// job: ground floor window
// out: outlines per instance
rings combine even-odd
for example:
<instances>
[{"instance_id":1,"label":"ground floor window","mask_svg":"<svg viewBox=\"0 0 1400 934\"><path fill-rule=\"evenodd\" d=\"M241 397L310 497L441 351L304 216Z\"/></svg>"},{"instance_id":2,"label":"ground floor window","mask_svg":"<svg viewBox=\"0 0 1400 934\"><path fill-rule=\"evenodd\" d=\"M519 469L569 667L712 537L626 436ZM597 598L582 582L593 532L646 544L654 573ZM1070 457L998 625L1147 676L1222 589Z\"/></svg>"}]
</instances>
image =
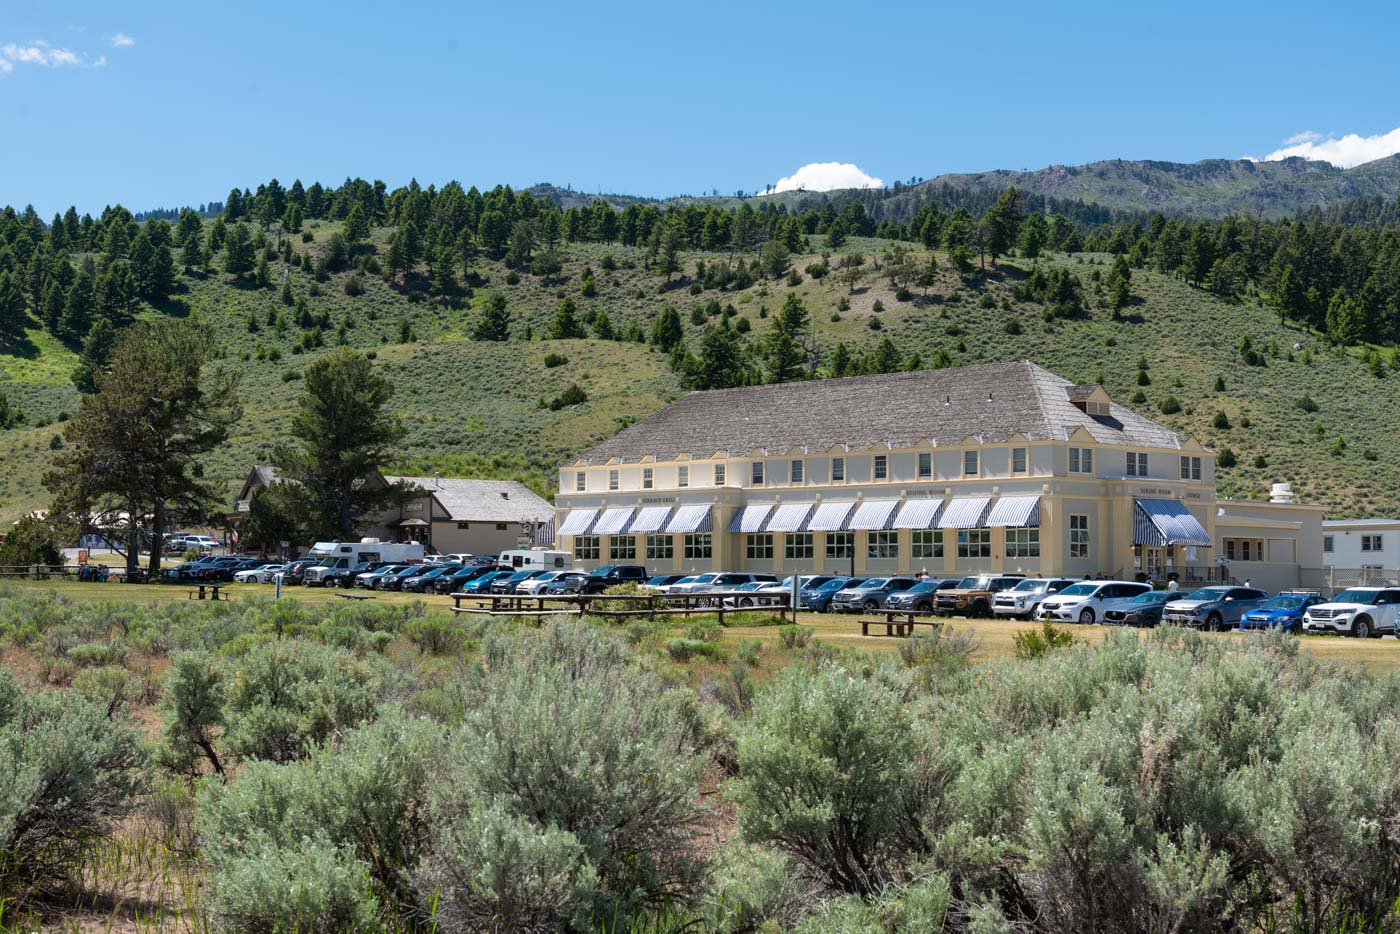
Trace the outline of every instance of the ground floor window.
<instances>
[{"instance_id":1,"label":"ground floor window","mask_svg":"<svg viewBox=\"0 0 1400 934\"><path fill-rule=\"evenodd\" d=\"M1005 532L1006 538L1005 553L1008 558L1040 558L1040 552L1039 528L1007 528Z\"/></svg>"},{"instance_id":2,"label":"ground floor window","mask_svg":"<svg viewBox=\"0 0 1400 934\"><path fill-rule=\"evenodd\" d=\"M1264 544L1262 540L1239 539L1225 538L1223 542L1226 559L1230 561L1265 561ZM1370 550L1364 547L1366 536L1363 536L1363 550Z\"/></svg>"},{"instance_id":3,"label":"ground floor window","mask_svg":"<svg viewBox=\"0 0 1400 934\"><path fill-rule=\"evenodd\" d=\"M672 537L668 535L648 534L646 538L646 555L648 560L668 560L673 558L674 544Z\"/></svg>"},{"instance_id":4,"label":"ground floor window","mask_svg":"<svg viewBox=\"0 0 1400 934\"><path fill-rule=\"evenodd\" d=\"M596 536L577 536L574 542L574 558L581 560L600 560L600 539Z\"/></svg>"},{"instance_id":5,"label":"ground floor window","mask_svg":"<svg viewBox=\"0 0 1400 934\"><path fill-rule=\"evenodd\" d=\"M689 560L702 559L710 559L712 555L712 533L692 533L684 535L684 558Z\"/></svg>"},{"instance_id":6,"label":"ground floor window","mask_svg":"<svg viewBox=\"0 0 1400 934\"><path fill-rule=\"evenodd\" d=\"M1070 515L1069 520L1070 535L1069 554L1070 558L1084 559L1089 557L1090 546L1089 515Z\"/></svg>"},{"instance_id":7,"label":"ground floor window","mask_svg":"<svg viewBox=\"0 0 1400 934\"><path fill-rule=\"evenodd\" d=\"M792 560L809 560L813 558L814 552L812 533L787 533L785 543L785 558Z\"/></svg>"},{"instance_id":8,"label":"ground floor window","mask_svg":"<svg viewBox=\"0 0 1400 934\"><path fill-rule=\"evenodd\" d=\"M991 553L990 546L990 529L966 529L958 531L958 558L989 558Z\"/></svg>"},{"instance_id":9,"label":"ground floor window","mask_svg":"<svg viewBox=\"0 0 1400 934\"><path fill-rule=\"evenodd\" d=\"M913 559L940 558L944 556L942 530L913 530L912 535L912 555Z\"/></svg>"},{"instance_id":10,"label":"ground floor window","mask_svg":"<svg viewBox=\"0 0 1400 934\"><path fill-rule=\"evenodd\" d=\"M746 558L753 560L771 560L773 556L773 535L769 533L748 533L746 537Z\"/></svg>"},{"instance_id":11,"label":"ground floor window","mask_svg":"<svg viewBox=\"0 0 1400 934\"><path fill-rule=\"evenodd\" d=\"M825 556L829 559L848 559L854 556L854 533L849 531L843 532L826 532Z\"/></svg>"},{"instance_id":12,"label":"ground floor window","mask_svg":"<svg viewBox=\"0 0 1400 934\"><path fill-rule=\"evenodd\" d=\"M610 540L610 560L616 561L621 560L636 560L636 541L634 536L613 536Z\"/></svg>"},{"instance_id":13,"label":"ground floor window","mask_svg":"<svg viewBox=\"0 0 1400 934\"><path fill-rule=\"evenodd\" d=\"M898 533L894 531L872 531L867 533L867 557L875 559L892 559L898 557Z\"/></svg>"}]
</instances>

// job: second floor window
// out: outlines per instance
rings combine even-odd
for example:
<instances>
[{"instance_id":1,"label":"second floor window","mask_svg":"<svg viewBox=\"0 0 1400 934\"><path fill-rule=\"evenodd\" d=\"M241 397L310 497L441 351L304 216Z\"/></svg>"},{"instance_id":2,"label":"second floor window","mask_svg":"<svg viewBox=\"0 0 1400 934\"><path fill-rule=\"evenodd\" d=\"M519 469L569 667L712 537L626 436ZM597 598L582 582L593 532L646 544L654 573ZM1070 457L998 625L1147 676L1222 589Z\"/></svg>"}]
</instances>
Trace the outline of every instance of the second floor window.
<instances>
[{"instance_id":1,"label":"second floor window","mask_svg":"<svg viewBox=\"0 0 1400 934\"><path fill-rule=\"evenodd\" d=\"M832 461L832 481L845 481L845 461L843 457L835 457Z\"/></svg>"},{"instance_id":2,"label":"second floor window","mask_svg":"<svg viewBox=\"0 0 1400 934\"><path fill-rule=\"evenodd\" d=\"M926 479L931 477L932 473L932 454L929 452L921 452L918 454L917 473L918 479Z\"/></svg>"},{"instance_id":3,"label":"second floor window","mask_svg":"<svg viewBox=\"0 0 1400 934\"><path fill-rule=\"evenodd\" d=\"M873 478L876 480L883 480L887 479L887 472L888 464L886 455L875 455L873 461Z\"/></svg>"},{"instance_id":4,"label":"second floor window","mask_svg":"<svg viewBox=\"0 0 1400 934\"><path fill-rule=\"evenodd\" d=\"M1201 480L1202 474L1202 458L1198 456L1180 456L1180 480L1197 481Z\"/></svg>"},{"instance_id":5,"label":"second floor window","mask_svg":"<svg viewBox=\"0 0 1400 934\"><path fill-rule=\"evenodd\" d=\"M715 486L722 487L726 485L726 466L723 464L716 464L714 470L714 478Z\"/></svg>"},{"instance_id":6,"label":"second floor window","mask_svg":"<svg viewBox=\"0 0 1400 934\"><path fill-rule=\"evenodd\" d=\"M677 480L677 484L679 488L687 488L689 485L689 469L687 465L682 465L678 467Z\"/></svg>"},{"instance_id":7,"label":"second floor window","mask_svg":"<svg viewBox=\"0 0 1400 934\"><path fill-rule=\"evenodd\" d=\"M964 476L974 476L978 475L979 469L979 453L975 450L969 450L964 452L964 459L963 472Z\"/></svg>"},{"instance_id":8,"label":"second floor window","mask_svg":"<svg viewBox=\"0 0 1400 934\"><path fill-rule=\"evenodd\" d=\"M751 483L755 486L761 486L764 482L764 462L760 461L754 461L751 466Z\"/></svg>"},{"instance_id":9,"label":"second floor window","mask_svg":"<svg viewBox=\"0 0 1400 934\"><path fill-rule=\"evenodd\" d=\"M576 475L575 486L576 492L584 492L586 488L586 473L580 470Z\"/></svg>"},{"instance_id":10,"label":"second floor window","mask_svg":"<svg viewBox=\"0 0 1400 934\"><path fill-rule=\"evenodd\" d=\"M1148 476L1148 456L1146 453L1128 452L1126 456L1126 475L1132 477L1144 477Z\"/></svg>"},{"instance_id":11,"label":"second floor window","mask_svg":"<svg viewBox=\"0 0 1400 934\"><path fill-rule=\"evenodd\" d=\"M611 491L617 491L619 488L619 470L613 469L609 471L608 489Z\"/></svg>"},{"instance_id":12,"label":"second floor window","mask_svg":"<svg viewBox=\"0 0 1400 934\"><path fill-rule=\"evenodd\" d=\"M1069 456L1068 465L1068 473L1074 473L1093 474L1093 449L1071 447L1068 451Z\"/></svg>"},{"instance_id":13,"label":"second floor window","mask_svg":"<svg viewBox=\"0 0 1400 934\"><path fill-rule=\"evenodd\" d=\"M653 488L654 484L654 468L644 468L642 478L642 488L648 490Z\"/></svg>"},{"instance_id":14,"label":"second floor window","mask_svg":"<svg viewBox=\"0 0 1400 934\"><path fill-rule=\"evenodd\" d=\"M804 482L804 461L800 459L793 459L790 464L790 482L793 484L800 484Z\"/></svg>"},{"instance_id":15,"label":"second floor window","mask_svg":"<svg viewBox=\"0 0 1400 934\"><path fill-rule=\"evenodd\" d=\"M1013 474L1022 474L1027 472L1027 449L1023 447L1012 448L1011 455L1011 459L1012 463L1011 468Z\"/></svg>"}]
</instances>

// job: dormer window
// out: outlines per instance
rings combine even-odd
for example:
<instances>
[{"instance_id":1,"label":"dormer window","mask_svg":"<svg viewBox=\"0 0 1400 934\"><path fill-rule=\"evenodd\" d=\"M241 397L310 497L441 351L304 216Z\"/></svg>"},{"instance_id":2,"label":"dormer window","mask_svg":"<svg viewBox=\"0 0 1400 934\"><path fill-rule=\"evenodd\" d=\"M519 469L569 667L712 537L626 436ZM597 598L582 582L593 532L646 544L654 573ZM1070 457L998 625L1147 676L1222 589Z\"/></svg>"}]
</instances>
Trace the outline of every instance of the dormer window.
<instances>
[{"instance_id":1,"label":"dormer window","mask_svg":"<svg viewBox=\"0 0 1400 934\"><path fill-rule=\"evenodd\" d=\"M1066 387L1066 392L1071 403L1089 415L1097 417L1111 417L1111 400L1103 387L1097 384L1083 384Z\"/></svg>"},{"instance_id":2,"label":"dormer window","mask_svg":"<svg viewBox=\"0 0 1400 934\"><path fill-rule=\"evenodd\" d=\"M1089 400L1085 404L1085 409L1086 413L1092 416L1106 416L1110 415L1110 407L1109 403Z\"/></svg>"}]
</instances>

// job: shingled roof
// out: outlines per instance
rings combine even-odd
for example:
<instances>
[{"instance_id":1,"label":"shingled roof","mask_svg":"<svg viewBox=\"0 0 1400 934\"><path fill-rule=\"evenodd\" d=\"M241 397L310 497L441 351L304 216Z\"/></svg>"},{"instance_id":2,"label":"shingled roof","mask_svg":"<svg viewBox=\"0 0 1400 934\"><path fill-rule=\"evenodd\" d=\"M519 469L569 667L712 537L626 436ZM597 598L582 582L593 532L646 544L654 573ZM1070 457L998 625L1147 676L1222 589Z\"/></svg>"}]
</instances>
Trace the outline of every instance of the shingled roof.
<instances>
[{"instance_id":1,"label":"shingled roof","mask_svg":"<svg viewBox=\"0 0 1400 934\"><path fill-rule=\"evenodd\" d=\"M937 445L955 445L972 436L986 443L1004 442L1019 434L1032 440L1064 440L1081 427L1101 444L1177 448L1184 442L1175 432L1115 403L1107 416L1089 415L1073 402L1085 389L1028 361L965 367L693 392L590 449L577 459L576 464L601 464L613 459L634 462L649 456L657 460L672 460L682 455L703 459L721 451L738 457L758 449L778 454L796 449L819 451L842 445L857 449L877 444L906 449L925 439Z\"/></svg>"},{"instance_id":2,"label":"shingled roof","mask_svg":"<svg viewBox=\"0 0 1400 934\"><path fill-rule=\"evenodd\" d=\"M454 521L498 522L545 521L554 518L554 507L522 484L512 481L421 477L385 476L388 483L403 482L418 486L433 496Z\"/></svg>"}]
</instances>

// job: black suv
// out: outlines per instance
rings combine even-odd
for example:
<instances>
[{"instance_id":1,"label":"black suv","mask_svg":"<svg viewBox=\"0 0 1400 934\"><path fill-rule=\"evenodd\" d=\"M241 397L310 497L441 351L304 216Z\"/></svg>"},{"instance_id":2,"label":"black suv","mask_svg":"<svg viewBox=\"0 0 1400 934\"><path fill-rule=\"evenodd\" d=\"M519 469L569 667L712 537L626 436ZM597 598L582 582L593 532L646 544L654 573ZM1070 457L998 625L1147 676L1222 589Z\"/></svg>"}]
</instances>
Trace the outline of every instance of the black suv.
<instances>
[{"instance_id":1,"label":"black suv","mask_svg":"<svg viewBox=\"0 0 1400 934\"><path fill-rule=\"evenodd\" d=\"M579 592L583 594L598 594L614 586L631 583L639 585L645 583L648 577L645 567L634 565L602 566L589 573L580 586Z\"/></svg>"}]
</instances>

